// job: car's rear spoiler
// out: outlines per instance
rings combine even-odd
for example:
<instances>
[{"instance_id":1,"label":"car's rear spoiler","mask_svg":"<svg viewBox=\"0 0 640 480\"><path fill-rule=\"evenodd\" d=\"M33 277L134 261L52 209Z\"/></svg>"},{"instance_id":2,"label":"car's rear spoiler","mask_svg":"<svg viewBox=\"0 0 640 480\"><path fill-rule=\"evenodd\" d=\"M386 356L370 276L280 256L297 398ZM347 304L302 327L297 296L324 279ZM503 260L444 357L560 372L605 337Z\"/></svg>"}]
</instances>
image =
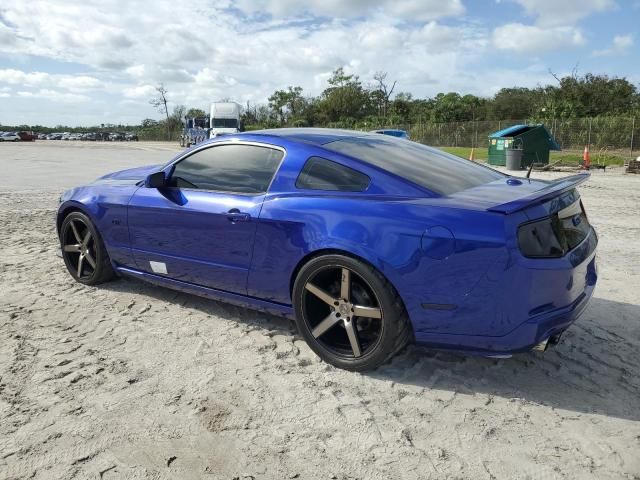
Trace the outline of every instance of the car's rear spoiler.
<instances>
[{"instance_id":1,"label":"car's rear spoiler","mask_svg":"<svg viewBox=\"0 0 640 480\"><path fill-rule=\"evenodd\" d=\"M510 214L521 210L530 206L536 205L544 202L574 188L589 179L590 173L583 173L562 178L527 196L502 204L487 209L488 211L506 214Z\"/></svg>"}]
</instances>

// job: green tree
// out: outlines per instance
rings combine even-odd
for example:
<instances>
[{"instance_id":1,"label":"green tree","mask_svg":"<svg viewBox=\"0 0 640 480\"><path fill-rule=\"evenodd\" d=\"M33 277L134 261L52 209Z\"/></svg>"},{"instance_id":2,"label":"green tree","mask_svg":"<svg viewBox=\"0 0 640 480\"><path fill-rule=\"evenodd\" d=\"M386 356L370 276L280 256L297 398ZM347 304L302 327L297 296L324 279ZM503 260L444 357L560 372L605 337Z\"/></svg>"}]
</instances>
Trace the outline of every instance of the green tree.
<instances>
[{"instance_id":1,"label":"green tree","mask_svg":"<svg viewBox=\"0 0 640 480\"><path fill-rule=\"evenodd\" d=\"M300 114L304 108L305 99L302 95L303 88L298 86L294 87L290 85L287 90L276 90L269 98L269 107L278 115L281 125L283 125L289 121L296 118L296 116Z\"/></svg>"},{"instance_id":2,"label":"green tree","mask_svg":"<svg viewBox=\"0 0 640 480\"><path fill-rule=\"evenodd\" d=\"M189 109L188 109L185 116L188 118L193 118L204 117L207 115L204 110L197 108L191 108Z\"/></svg>"},{"instance_id":3,"label":"green tree","mask_svg":"<svg viewBox=\"0 0 640 480\"><path fill-rule=\"evenodd\" d=\"M497 92L489 102L489 116L493 119L501 120L504 119L527 119L535 108L536 99L539 97L539 93L528 88L515 87L513 88L504 88Z\"/></svg>"},{"instance_id":4,"label":"green tree","mask_svg":"<svg viewBox=\"0 0 640 480\"><path fill-rule=\"evenodd\" d=\"M362 118L370 112L371 102L369 92L364 89L357 75L346 75L343 68L339 67L333 73L330 79L328 80L329 86L322 94L318 107L321 118L325 118L329 122L336 122L340 121L344 124L352 123L356 120Z\"/></svg>"}]
</instances>

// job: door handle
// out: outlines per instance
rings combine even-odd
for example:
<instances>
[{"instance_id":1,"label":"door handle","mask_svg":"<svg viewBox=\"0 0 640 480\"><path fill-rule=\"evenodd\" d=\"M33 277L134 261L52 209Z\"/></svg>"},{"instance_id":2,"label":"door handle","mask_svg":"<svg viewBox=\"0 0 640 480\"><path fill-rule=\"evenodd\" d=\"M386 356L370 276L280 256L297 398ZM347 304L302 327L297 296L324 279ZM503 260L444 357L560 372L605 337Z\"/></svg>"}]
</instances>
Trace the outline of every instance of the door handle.
<instances>
[{"instance_id":1,"label":"door handle","mask_svg":"<svg viewBox=\"0 0 640 480\"><path fill-rule=\"evenodd\" d=\"M235 223L241 221L248 221L251 217L249 213L243 212L236 208L233 208L227 212L227 219L233 223Z\"/></svg>"}]
</instances>

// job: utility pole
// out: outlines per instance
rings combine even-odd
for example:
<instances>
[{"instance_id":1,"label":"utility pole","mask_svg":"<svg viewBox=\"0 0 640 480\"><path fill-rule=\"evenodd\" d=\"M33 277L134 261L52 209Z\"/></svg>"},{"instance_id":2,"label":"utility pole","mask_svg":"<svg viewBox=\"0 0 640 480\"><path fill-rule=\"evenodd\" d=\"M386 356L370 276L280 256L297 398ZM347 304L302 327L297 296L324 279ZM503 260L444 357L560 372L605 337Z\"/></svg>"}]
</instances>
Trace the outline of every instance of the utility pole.
<instances>
[{"instance_id":1,"label":"utility pole","mask_svg":"<svg viewBox=\"0 0 640 480\"><path fill-rule=\"evenodd\" d=\"M634 142L635 122L635 117L633 117L632 122L631 134L630 147L630 152L631 160L633 160L633 152Z\"/></svg>"}]
</instances>

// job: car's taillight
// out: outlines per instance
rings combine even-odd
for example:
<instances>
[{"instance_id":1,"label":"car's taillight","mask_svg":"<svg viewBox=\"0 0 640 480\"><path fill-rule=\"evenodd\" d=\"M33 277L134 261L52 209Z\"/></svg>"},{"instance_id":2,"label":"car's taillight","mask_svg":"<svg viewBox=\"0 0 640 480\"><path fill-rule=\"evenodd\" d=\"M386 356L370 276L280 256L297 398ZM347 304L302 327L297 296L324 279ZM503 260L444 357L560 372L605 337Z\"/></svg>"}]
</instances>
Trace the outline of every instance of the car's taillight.
<instances>
[{"instance_id":1,"label":"car's taillight","mask_svg":"<svg viewBox=\"0 0 640 480\"><path fill-rule=\"evenodd\" d=\"M561 257L566 253L558 235L558 218L555 214L554 216L521 225L518 230L518 240L520 249L523 255L527 257L538 258L556 258Z\"/></svg>"},{"instance_id":2,"label":"car's taillight","mask_svg":"<svg viewBox=\"0 0 640 480\"><path fill-rule=\"evenodd\" d=\"M532 258L556 258L561 257L581 243L587 236L591 228L581 202L579 200L549 217L519 225L518 234L518 239L520 250L524 256Z\"/></svg>"}]
</instances>

